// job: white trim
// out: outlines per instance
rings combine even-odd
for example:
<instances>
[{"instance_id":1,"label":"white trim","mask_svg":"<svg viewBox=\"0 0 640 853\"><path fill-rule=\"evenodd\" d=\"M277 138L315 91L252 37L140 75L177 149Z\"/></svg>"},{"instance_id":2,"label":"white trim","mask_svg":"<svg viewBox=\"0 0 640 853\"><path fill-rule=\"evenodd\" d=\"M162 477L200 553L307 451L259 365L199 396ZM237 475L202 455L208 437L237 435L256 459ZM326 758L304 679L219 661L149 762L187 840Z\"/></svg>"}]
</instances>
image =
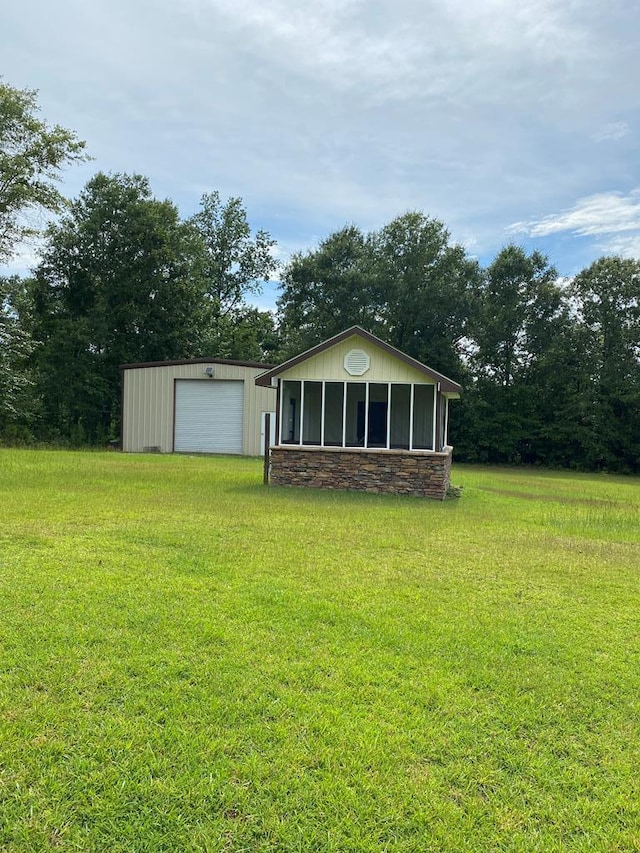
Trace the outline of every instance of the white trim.
<instances>
[{"instance_id":1,"label":"white trim","mask_svg":"<svg viewBox=\"0 0 640 853\"><path fill-rule=\"evenodd\" d=\"M359 380L354 382L343 381L342 412L342 449L356 449L360 445L346 445L348 385L365 384L364 409L364 433L362 449L372 449L369 445L369 426L370 384L386 385L387 391L386 400L387 410L386 441L384 447L374 447L373 449L391 450L391 428L392 390L393 386L408 386L410 390L409 423L409 452L443 452L436 448L436 438L438 430L437 409L438 386L430 383L387 382ZM299 442L285 442L294 446L326 447L325 438L326 406L326 383L340 384L335 380L300 379L302 380L281 380L280 409L280 430L279 443L283 444L284 418L284 382L300 383L299 427ZM431 387L434 391L432 448L414 448L414 430L415 396L417 387ZM305 386L307 382L321 385L321 401L320 410L321 416L320 443L305 445L304 439L305 393ZM441 394L442 403L445 407L442 441L443 448L448 446L449 398Z\"/></svg>"},{"instance_id":2,"label":"white trim","mask_svg":"<svg viewBox=\"0 0 640 853\"><path fill-rule=\"evenodd\" d=\"M343 383L343 396L342 419L342 447L346 447L346 422L347 400L347 383L345 380Z\"/></svg>"},{"instance_id":3,"label":"white trim","mask_svg":"<svg viewBox=\"0 0 640 853\"><path fill-rule=\"evenodd\" d=\"M284 382L282 379L278 379L280 386L280 397L279 404L280 408L279 429L278 444L281 445L283 444L282 436L283 428L283 413L284 391Z\"/></svg>"},{"instance_id":4,"label":"white trim","mask_svg":"<svg viewBox=\"0 0 640 853\"><path fill-rule=\"evenodd\" d=\"M369 410L369 387L370 383L367 381L365 381L364 422L364 429L363 446L366 450L368 447L368 432Z\"/></svg>"},{"instance_id":5,"label":"white trim","mask_svg":"<svg viewBox=\"0 0 640 853\"><path fill-rule=\"evenodd\" d=\"M414 409L414 395L415 383L410 383L411 388L410 397L410 410L409 433L409 452L413 451L413 431Z\"/></svg>"},{"instance_id":6,"label":"white trim","mask_svg":"<svg viewBox=\"0 0 640 853\"><path fill-rule=\"evenodd\" d=\"M263 457L266 449L264 445L267 440L266 429L266 414L270 414L270 433L268 439L270 448L275 442L275 432L276 412L271 412L261 411L261 418L260 449L260 453Z\"/></svg>"},{"instance_id":7,"label":"white trim","mask_svg":"<svg viewBox=\"0 0 640 853\"><path fill-rule=\"evenodd\" d=\"M438 428L437 419L437 402L438 396L440 389L440 383L438 382L434 388L433 415L433 423L432 446L432 450L436 452L436 446L437 426Z\"/></svg>"},{"instance_id":8,"label":"white trim","mask_svg":"<svg viewBox=\"0 0 640 853\"><path fill-rule=\"evenodd\" d=\"M387 411L386 418L387 422L386 449L389 450L390 448L390 430L391 426L390 422L391 408L391 382L387 382Z\"/></svg>"},{"instance_id":9,"label":"white trim","mask_svg":"<svg viewBox=\"0 0 640 853\"><path fill-rule=\"evenodd\" d=\"M449 399L446 397L441 398L445 401L445 414L444 425L443 446L446 447L448 446L448 429L449 407Z\"/></svg>"}]
</instances>

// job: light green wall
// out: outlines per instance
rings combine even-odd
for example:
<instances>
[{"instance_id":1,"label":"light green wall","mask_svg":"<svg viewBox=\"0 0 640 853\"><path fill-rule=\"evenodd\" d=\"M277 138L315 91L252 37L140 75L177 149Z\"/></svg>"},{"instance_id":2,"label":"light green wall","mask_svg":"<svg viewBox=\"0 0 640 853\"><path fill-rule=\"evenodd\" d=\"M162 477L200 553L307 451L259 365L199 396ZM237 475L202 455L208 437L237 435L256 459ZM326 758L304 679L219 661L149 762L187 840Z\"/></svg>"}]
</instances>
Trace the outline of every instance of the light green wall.
<instances>
[{"instance_id":1,"label":"light green wall","mask_svg":"<svg viewBox=\"0 0 640 853\"><path fill-rule=\"evenodd\" d=\"M397 382L417 382L423 384L436 384L429 377L360 336L355 335L278 375L283 379L297 379L339 381ZM370 369L361 376L351 376L344 368L344 357L351 349L361 349L370 356Z\"/></svg>"}]
</instances>

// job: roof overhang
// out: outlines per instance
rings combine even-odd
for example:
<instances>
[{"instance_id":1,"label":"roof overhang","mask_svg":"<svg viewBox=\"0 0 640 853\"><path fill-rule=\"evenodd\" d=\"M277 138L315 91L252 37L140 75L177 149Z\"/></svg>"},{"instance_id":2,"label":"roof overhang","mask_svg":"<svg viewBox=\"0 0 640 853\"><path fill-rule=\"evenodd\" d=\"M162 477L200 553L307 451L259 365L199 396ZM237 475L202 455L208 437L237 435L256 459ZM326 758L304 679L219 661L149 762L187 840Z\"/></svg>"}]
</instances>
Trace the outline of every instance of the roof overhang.
<instances>
[{"instance_id":1,"label":"roof overhang","mask_svg":"<svg viewBox=\"0 0 640 853\"><path fill-rule=\"evenodd\" d=\"M215 364L235 366L259 369L273 368L274 364L210 357L198 357L198 358L157 361L121 364L119 370L160 367L175 366L194 364Z\"/></svg>"}]
</instances>

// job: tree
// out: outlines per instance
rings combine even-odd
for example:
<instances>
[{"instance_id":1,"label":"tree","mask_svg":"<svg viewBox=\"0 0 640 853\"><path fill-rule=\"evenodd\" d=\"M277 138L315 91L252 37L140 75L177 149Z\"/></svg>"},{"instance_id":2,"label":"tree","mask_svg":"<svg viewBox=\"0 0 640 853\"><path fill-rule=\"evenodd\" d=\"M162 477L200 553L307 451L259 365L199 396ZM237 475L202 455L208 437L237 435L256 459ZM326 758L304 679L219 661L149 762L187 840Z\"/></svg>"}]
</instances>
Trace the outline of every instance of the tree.
<instances>
[{"instance_id":1,"label":"tree","mask_svg":"<svg viewBox=\"0 0 640 853\"><path fill-rule=\"evenodd\" d=\"M360 325L416 358L454 378L464 373L459 351L467 329L473 287L479 275L478 264L467 258L463 247L449 244L449 234L441 223L415 211L398 217L379 231L363 234L356 226L347 226L322 241L317 250L294 256L283 274L283 293L279 303L283 344L287 354L304 349L354 324Z\"/></svg>"},{"instance_id":2,"label":"tree","mask_svg":"<svg viewBox=\"0 0 640 853\"><path fill-rule=\"evenodd\" d=\"M511 244L502 250L488 268L479 295L479 309L473 332L477 350L474 360L477 374L490 379L497 385L508 388L521 376L544 350L548 341L551 321L558 316L562 303L562 295L557 283L558 273L545 256L538 252L528 254L520 247Z\"/></svg>"},{"instance_id":3,"label":"tree","mask_svg":"<svg viewBox=\"0 0 640 853\"><path fill-rule=\"evenodd\" d=\"M206 328L200 350L203 355L214 355L219 358L223 358L259 362L279 361L280 342L273 313L252 307L243 306L218 318L216 322Z\"/></svg>"},{"instance_id":4,"label":"tree","mask_svg":"<svg viewBox=\"0 0 640 853\"><path fill-rule=\"evenodd\" d=\"M275 242L265 230L258 230L253 236L241 198L230 198L223 204L217 191L202 196L201 209L187 222L199 239L198 274L204 289L203 311L206 318L205 328L200 345L201 354L225 358L260 361L272 357L279 345L273 315L247 305L246 297L260 293L264 282L268 280L279 267L273 253Z\"/></svg>"},{"instance_id":5,"label":"tree","mask_svg":"<svg viewBox=\"0 0 640 853\"><path fill-rule=\"evenodd\" d=\"M461 457L476 461L541 463L587 469L639 471L640 463L640 262L618 258L602 258L580 273L569 287L557 284L555 271L540 253L527 254L520 247L507 246L488 268L479 296L479 309L473 335L475 351L470 362L475 378L464 397L462 413L453 426Z\"/></svg>"},{"instance_id":6,"label":"tree","mask_svg":"<svg viewBox=\"0 0 640 853\"><path fill-rule=\"evenodd\" d=\"M290 357L313 346L353 325L360 325L375 333L380 324L380 306L374 278L374 268L371 241L357 226L349 225L322 240L316 250L294 254L284 271L281 284L282 293L278 303L280 326L284 349L283 356Z\"/></svg>"},{"instance_id":7,"label":"tree","mask_svg":"<svg viewBox=\"0 0 640 853\"><path fill-rule=\"evenodd\" d=\"M201 243L192 227L180 221L176 207L170 202L153 199L147 179L139 175L107 175L100 173L90 180L61 222L48 228L46 245L33 287L36 336L42 345L38 353L39 385L46 420L54 434L67 438L75 435L78 439L99 440L117 431L120 401L119 364L187 357L198 354L207 318L204 285L198 274Z\"/></svg>"},{"instance_id":8,"label":"tree","mask_svg":"<svg viewBox=\"0 0 640 853\"><path fill-rule=\"evenodd\" d=\"M615 257L603 257L575 277L571 293L576 301L579 320L585 332L582 358L589 369L591 396L588 402L589 422L591 434L589 466L637 472L640 466L640 261Z\"/></svg>"},{"instance_id":9,"label":"tree","mask_svg":"<svg viewBox=\"0 0 640 853\"><path fill-rule=\"evenodd\" d=\"M372 236L376 261L376 275L381 298L383 323L387 340L396 347L454 379L461 379L465 373L461 358L463 343L469 332L469 323L473 306L473 295L481 273L477 262L469 258L462 246L450 243L450 234L441 222L420 212L410 212L398 217Z\"/></svg>"},{"instance_id":10,"label":"tree","mask_svg":"<svg viewBox=\"0 0 640 853\"><path fill-rule=\"evenodd\" d=\"M462 449L465 456L483 461L501 462L538 461L540 431L553 416L546 404L552 404L545 392L545 385L557 368L551 353L557 357L560 351L553 343L568 320L563 294L557 283L557 272L544 255L534 252L529 255L519 246L510 245L503 248L486 271L476 295L476 309L470 329L472 344L469 362L474 379L464 404L464 426L454 429L462 438Z\"/></svg>"},{"instance_id":11,"label":"tree","mask_svg":"<svg viewBox=\"0 0 640 853\"><path fill-rule=\"evenodd\" d=\"M34 228L27 223L26 218L35 211L43 210L58 213L64 208L65 201L56 185L64 165L89 159L84 152L85 144L72 132L57 125L49 126L37 116L38 107L35 91L26 89L20 90L0 81L0 263L9 260L18 242L34 233Z\"/></svg>"},{"instance_id":12,"label":"tree","mask_svg":"<svg viewBox=\"0 0 640 853\"><path fill-rule=\"evenodd\" d=\"M29 358L33 353L34 345L28 330L27 316L29 304L24 282L16 276L9 278L0 278L0 437L9 440L28 437L37 402L33 393L33 380L28 365Z\"/></svg>"},{"instance_id":13,"label":"tree","mask_svg":"<svg viewBox=\"0 0 640 853\"><path fill-rule=\"evenodd\" d=\"M258 294L261 289L261 283L269 279L278 265L272 253L275 242L266 231L260 230L253 236L240 198L230 198L224 205L217 191L201 196L201 210L188 220L201 236L203 249L201 274L206 284L206 291L211 302L213 320L225 317L244 307L245 297L249 294Z\"/></svg>"}]
</instances>

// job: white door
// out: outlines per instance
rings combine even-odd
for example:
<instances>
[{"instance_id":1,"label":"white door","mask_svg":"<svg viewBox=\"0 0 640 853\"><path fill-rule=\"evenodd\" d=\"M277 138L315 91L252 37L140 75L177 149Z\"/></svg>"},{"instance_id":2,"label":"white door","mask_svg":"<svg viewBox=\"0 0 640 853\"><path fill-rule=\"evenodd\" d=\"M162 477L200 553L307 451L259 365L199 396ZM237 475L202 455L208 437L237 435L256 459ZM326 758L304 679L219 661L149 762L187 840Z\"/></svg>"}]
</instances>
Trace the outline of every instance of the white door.
<instances>
[{"instance_id":1,"label":"white door","mask_svg":"<svg viewBox=\"0 0 640 853\"><path fill-rule=\"evenodd\" d=\"M208 379L204 380L175 380L175 431L174 450L180 452L225 453L238 454L243 453L243 409L244 383L240 381Z\"/></svg>"},{"instance_id":2,"label":"white door","mask_svg":"<svg viewBox=\"0 0 640 853\"><path fill-rule=\"evenodd\" d=\"M262 412L261 417L260 451L260 455L264 455L265 449L265 438L266 412ZM276 412L270 412L270 432L269 447L273 446L275 443Z\"/></svg>"}]
</instances>

